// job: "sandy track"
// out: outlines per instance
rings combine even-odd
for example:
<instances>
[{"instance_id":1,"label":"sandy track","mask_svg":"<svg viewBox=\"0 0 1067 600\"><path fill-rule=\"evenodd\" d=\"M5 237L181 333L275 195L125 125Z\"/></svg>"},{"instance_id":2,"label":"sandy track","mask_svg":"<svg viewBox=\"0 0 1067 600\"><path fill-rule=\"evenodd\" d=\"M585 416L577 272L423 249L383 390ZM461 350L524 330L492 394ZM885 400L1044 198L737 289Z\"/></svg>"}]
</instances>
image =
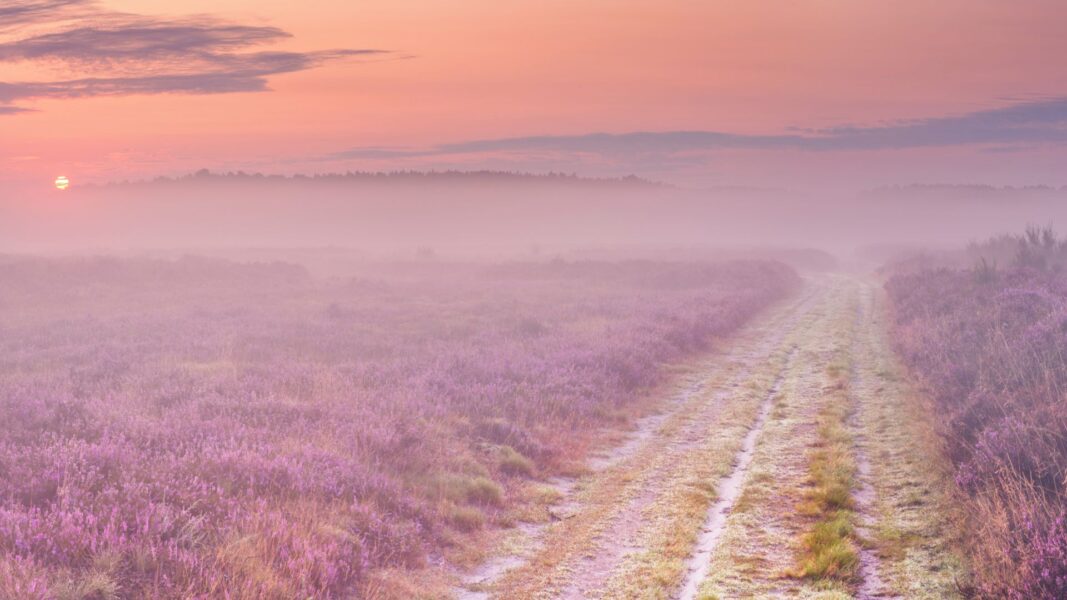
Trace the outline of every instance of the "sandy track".
<instances>
[{"instance_id":1,"label":"sandy track","mask_svg":"<svg viewBox=\"0 0 1067 600\"><path fill-rule=\"evenodd\" d=\"M952 597L949 582L961 572L948 543L948 528L942 515L939 475L921 460L920 431L906 387L895 375L882 324L878 292L871 284L843 277L814 280L796 301L767 314L681 377L662 411L639 422L624 442L590 457L590 474L576 481L557 482L565 492L560 521L519 526L515 534L525 538L523 553L502 553L462 581L457 598L662 598L843 597L878 598ZM819 442L816 424L820 410L836 396L828 393L828 365L845 359L850 363L851 431L858 474L855 490L857 536L862 539L858 581L827 584L794 578L799 540L812 522L797 510L809 486L808 454ZM927 510L919 513L911 506L922 491Z\"/></svg>"},{"instance_id":2,"label":"sandy track","mask_svg":"<svg viewBox=\"0 0 1067 600\"><path fill-rule=\"evenodd\" d=\"M805 593L805 582L786 575L795 567L799 540L811 522L797 513L809 484L808 452L819 443L816 421L825 398L826 369L847 340L853 322L848 291L841 281L831 283L826 304L804 331L796 360L786 373L782 388L754 455L741 497L728 517L721 540L712 554L706 580L699 586L700 598L798 597Z\"/></svg>"},{"instance_id":3,"label":"sandy track","mask_svg":"<svg viewBox=\"0 0 1067 600\"><path fill-rule=\"evenodd\" d=\"M642 420L622 444L594 455L590 461L591 475L582 478L564 498L570 516L554 523L528 527L527 546L536 548L522 556L500 555L465 577L455 597L471 599L493 597L587 598L610 595L607 589L619 586L620 570L630 557L649 548L649 515L674 502L673 496L695 484L704 485L702 515L710 503L719 472L730 470L732 459L757 416L759 402L733 402L738 397L762 399L782 368L788 348L796 344L798 324L822 302L826 293L821 285L813 285L794 301L769 312L697 364L687 377L681 379L661 413ZM708 453L727 453L727 460L708 461ZM693 479L700 472L706 473L702 482Z\"/></svg>"},{"instance_id":4,"label":"sandy track","mask_svg":"<svg viewBox=\"0 0 1067 600\"><path fill-rule=\"evenodd\" d=\"M716 503L708 510L707 519L699 537L693 553L687 561L687 571L680 591L677 596L678 600L695 600L699 592L699 587L707 577L710 567L710 559L725 528L726 518L739 498L755 451L756 445L773 408L775 399L780 390L784 376L784 370L778 377L765 399L757 419L743 440L741 449L735 458L732 473L718 483ZM796 352L794 347L790 357Z\"/></svg>"},{"instance_id":5,"label":"sandy track","mask_svg":"<svg viewBox=\"0 0 1067 600\"><path fill-rule=\"evenodd\" d=\"M852 342L850 368L850 398L856 407L850 422L854 444L854 452L857 471L856 488L853 493L857 514L856 530L862 541L859 552L859 583L856 590L857 600L900 599L899 595L887 585L882 576L883 569L882 560L873 542L876 536L877 514L877 495L873 483L873 470L871 460L872 444L863 427L864 417L870 397L879 392L870 382L869 362L864 363L869 357L865 354L871 341L868 329L876 325L873 321L875 293L871 286L864 286L860 291L860 297L857 306L857 325Z\"/></svg>"},{"instance_id":6,"label":"sandy track","mask_svg":"<svg viewBox=\"0 0 1067 600\"><path fill-rule=\"evenodd\" d=\"M859 530L865 540L864 577L856 597L925 599L961 598L956 581L964 581L966 571L954 547L953 538L959 534L949 519L953 511L947 493L948 466L940 460L931 426L935 418L909 383L889 345L883 292L869 281L858 284L865 309L855 346L853 387L856 406L856 439L860 454Z\"/></svg>"}]
</instances>

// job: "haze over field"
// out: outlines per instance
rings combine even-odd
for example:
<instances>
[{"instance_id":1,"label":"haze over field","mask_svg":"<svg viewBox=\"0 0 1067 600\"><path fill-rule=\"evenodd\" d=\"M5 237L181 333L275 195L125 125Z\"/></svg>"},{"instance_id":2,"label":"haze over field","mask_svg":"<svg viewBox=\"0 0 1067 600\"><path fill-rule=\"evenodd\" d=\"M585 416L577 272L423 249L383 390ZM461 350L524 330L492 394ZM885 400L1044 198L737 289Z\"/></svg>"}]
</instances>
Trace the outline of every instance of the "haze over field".
<instances>
[{"instance_id":1,"label":"haze over field","mask_svg":"<svg viewBox=\"0 0 1067 600\"><path fill-rule=\"evenodd\" d=\"M1036 221L1042 224L1067 222L1067 187L998 188L983 186L906 186L871 190L854 196L814 195L794 191L727 188L695 190L633 178L592 179L555 175L530 176L491 172L387 175L361 174L290 178L249 175L214 175L203 172L182 178L75 188L63 193L16 194L0 202L2 250L68 252L88 248L97 251L155 250L181 247L215 251L228 247L340 247L375 255L411 255L417 248L429 248L446 256L524 256L611 247L680 248L767 245L822 248L842 255L868 245L945 247L985 238L1004 231L1019 231Z\"/></svg>"}]
</instances>

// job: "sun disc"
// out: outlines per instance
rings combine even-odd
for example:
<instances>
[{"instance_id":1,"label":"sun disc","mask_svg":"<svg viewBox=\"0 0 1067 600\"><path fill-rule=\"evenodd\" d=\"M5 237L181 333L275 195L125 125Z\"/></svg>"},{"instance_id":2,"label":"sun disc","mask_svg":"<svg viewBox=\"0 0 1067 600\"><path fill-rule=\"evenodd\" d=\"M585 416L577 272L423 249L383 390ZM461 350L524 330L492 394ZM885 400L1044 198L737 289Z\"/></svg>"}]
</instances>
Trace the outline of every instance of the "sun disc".
<instances>
[{"instance_id":1,"label":"sun disc","mask_svg":"<svg viewBox=\"0 0 1067 600\"><path fill-rule=\"evenodd\" d=\"M55 183L56 188L60 190L65 190L69 187L70 183L68 177L64 176L60 176L56 178Z\"/></svg>"}]
</instances>

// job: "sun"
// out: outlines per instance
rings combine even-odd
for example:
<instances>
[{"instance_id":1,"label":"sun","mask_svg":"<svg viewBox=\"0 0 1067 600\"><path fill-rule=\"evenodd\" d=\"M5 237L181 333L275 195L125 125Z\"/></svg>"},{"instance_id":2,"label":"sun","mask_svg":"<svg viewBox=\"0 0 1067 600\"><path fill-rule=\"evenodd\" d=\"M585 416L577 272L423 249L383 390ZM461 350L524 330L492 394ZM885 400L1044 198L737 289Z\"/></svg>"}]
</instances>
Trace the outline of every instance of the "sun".
<instances>
[{"instance_id":1,"label":"sun","mask_svg":"<svg viewBox=\"0 0 1067 600\"><path fill-rule=\"evenodd\" d=\"M57 177L55 181L55 186L57 189L62 191L67 189L70 185L70 181L67 176L62 176Z\"/></svg>"}]
</instances>

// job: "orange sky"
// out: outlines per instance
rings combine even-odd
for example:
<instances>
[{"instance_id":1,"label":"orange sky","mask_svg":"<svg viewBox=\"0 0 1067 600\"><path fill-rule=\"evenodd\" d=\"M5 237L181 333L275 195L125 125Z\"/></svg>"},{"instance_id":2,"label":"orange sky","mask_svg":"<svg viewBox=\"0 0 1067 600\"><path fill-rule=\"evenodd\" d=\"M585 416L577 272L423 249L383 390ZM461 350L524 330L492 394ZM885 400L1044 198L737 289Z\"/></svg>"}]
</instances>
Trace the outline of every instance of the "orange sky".
<instances>
[{"instance_id":1,"label":"orange sky","mask_svg":"<svg viewBox=\"0 0 1067 600\"><path fill-rule=\"evenodd\" d=\"M839 0L776 2L625 0L451 0L314 0L304 3L270 0L106 0L101 8L171 18L202 14L244 25L280 27L294 37L256 50L386 49L392 54L335 61L305 71L269 76L271 91L214 95L188 94L18 100L15 104L38 112L0 116L0 166L7 180L47 179L61 172L82 181L181 173L202 167L283 172L482 164L482 157L325 160L330 154L357 147L422 147L476 139L611 132L697 130L760 134L962 114L1032 99L1067 95L1062 63L1067 46L1062 30L1067 11L1062 2L970 0L870 2ZM735 152L706 166L709 181L752 184L767 176L829 161L802 152ZM79 67L51 61L0 62L0 82L82 77ZM985 156L979 151L951 148L943 151L945 171L928 177L957 180L987 164L1023 159ZM905 177L929 171L930 151L899 150L882 157ZM1010 153L1031 162L1035 152L1054 165L1063 154L1058 146ZM537 170L541 163L519 157L500 163ZM1055 176L1021 170L1005 180ZM15 42L32 32L18 28L3 38ZM648 174L670 179L661 165ZM591 157L593 170L606 159ZM685 173L702 170L690 163Z\"/></svg>"}]
</instances>

